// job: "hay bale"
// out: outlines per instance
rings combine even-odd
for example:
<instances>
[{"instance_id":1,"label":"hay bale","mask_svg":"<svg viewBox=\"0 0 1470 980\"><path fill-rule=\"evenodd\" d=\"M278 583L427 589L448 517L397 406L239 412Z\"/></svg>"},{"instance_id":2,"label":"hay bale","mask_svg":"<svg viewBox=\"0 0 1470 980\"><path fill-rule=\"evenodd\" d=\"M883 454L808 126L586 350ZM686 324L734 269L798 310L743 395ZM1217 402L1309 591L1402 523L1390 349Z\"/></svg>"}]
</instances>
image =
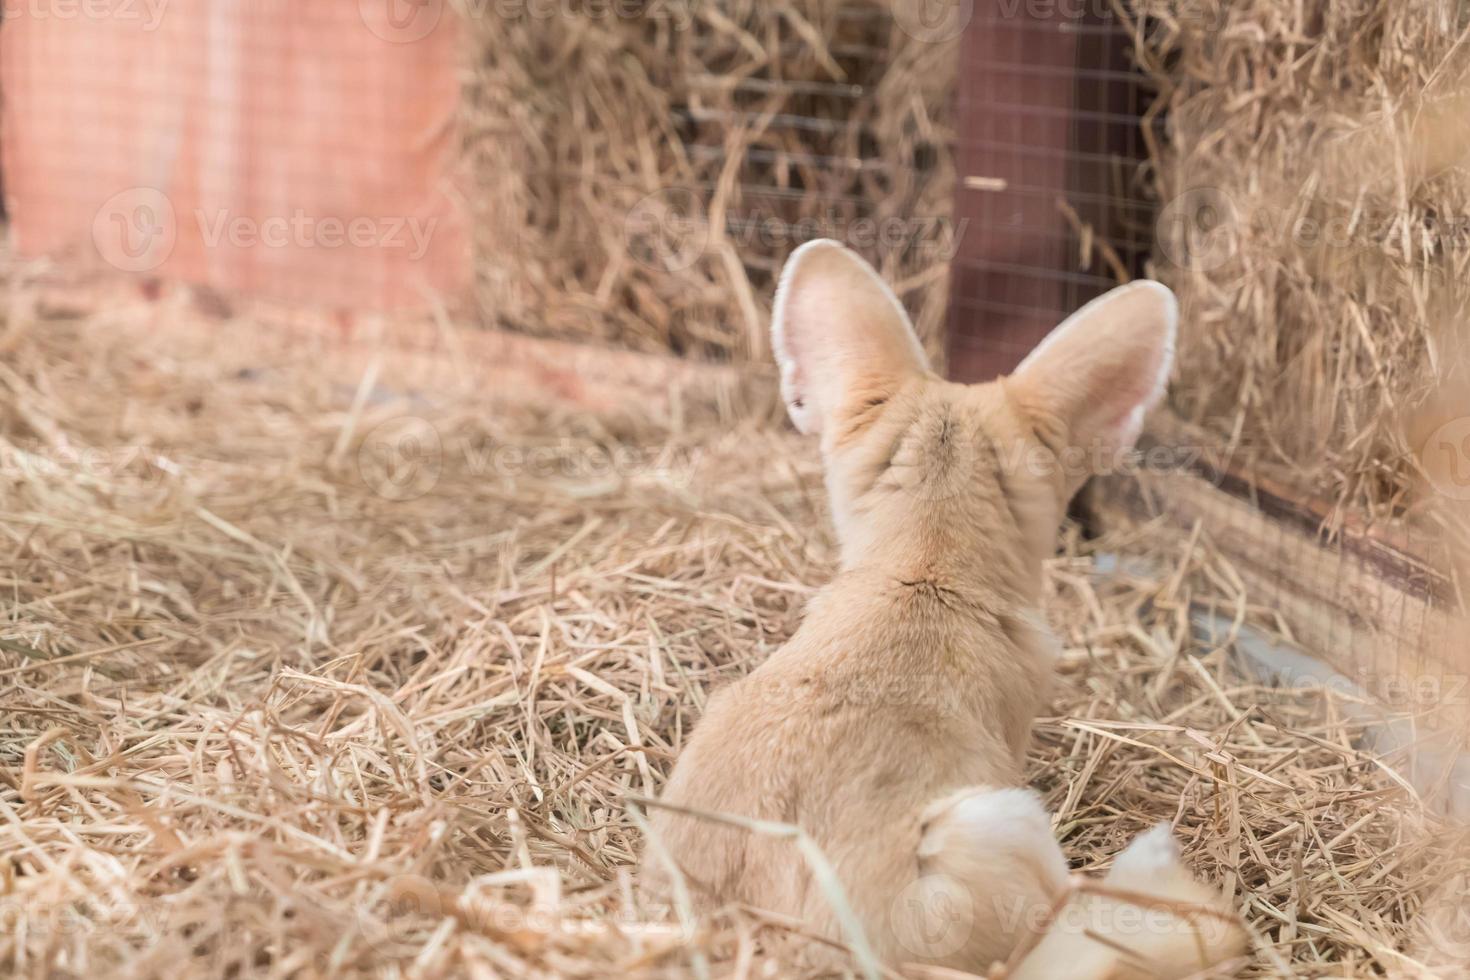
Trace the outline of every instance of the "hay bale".
<instances>
[{"instance_id":1,"label":"hay bale","mask_svg":"<svg viewBox=\"0 0 1470 980\"><path fill-rule=\"evenodd\" d=\"M1145 0L1138 4L1142 60L1161 85L1168 132L1157 161L1161 204L1159 275L1180 292L1185 310L1174 405L1183 415L1290 472L1303 486L1377 515L1394 511L1412 482L1415 462L1405 423L1444 377L1443 338L1470 329L1464 286L1470 266L1470 108L1464 97L1466 8L1453 0L1306 0Z\"/></svg>"},{"instance_id":2,"label":"hay bale","mask_svg":"<svg viewBox=\"0 0 1470 980\"><path fill-rule=\"evenodd\" d=\"M958 42L933 42L906 32L886 0L743 1L725 4L667 3L633 15L612 13L627 4L587 4L588 12L553 17L478 15L469 17L464 120L467 181L476 215L477 303L484 320L521 331L715 359L763 359L775 275L790 248L811 237L838 237L863 250L898 288L936 355L946 296L953 178L949 105Z\"/></svg>"}]
</instances>

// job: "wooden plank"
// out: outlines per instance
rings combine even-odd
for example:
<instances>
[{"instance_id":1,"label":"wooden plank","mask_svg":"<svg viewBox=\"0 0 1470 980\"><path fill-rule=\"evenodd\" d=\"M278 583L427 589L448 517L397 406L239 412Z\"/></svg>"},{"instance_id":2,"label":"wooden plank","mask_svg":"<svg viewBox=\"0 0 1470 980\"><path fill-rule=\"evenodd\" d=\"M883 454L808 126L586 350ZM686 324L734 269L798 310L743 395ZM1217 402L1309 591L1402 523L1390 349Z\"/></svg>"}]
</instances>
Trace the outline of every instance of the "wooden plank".
<instances>
[{"instance_id":1,"label":"wooden plank","mask_svg":"<svg viewBox=\"0 0 1470 980\"><path fill-rule=\"evenodd\" d=\"M1464 598L1450 570L1451 550L1442 534L1401 521L1390 527L1374 527L1291 489L1277 477L1246 469L1223 453L1203 453L1178 437L1187 429L1166 417L1152 427L1143 447L1150 464L1135 474L1102 478L1089 491L1086 505L1103 530L1156 521L1183 534L1199 527L1239 576L1251 604L1275 611L1303 649L1320 658L1391 708L1455 708L1461 716L1470 704L1470 660L1464 638Z\"/></svg>"},{"instance_id":2,"label":"wooden plank","mask_svg":"<svg viewBox=\"0 0 1470 980\"><path fill-rule=\"evenodd\" d=\"M775 369L694 362L669 355L620 350L419 318L365 318L326 332L315 321L296 319L263 319L261 328L295 356L309 356L313 349L328 353L338 365L365 365L374 358L383 362L383 378L397 385L432 390L442 386L469 383L483 389L497 389L516 399L567 402L592 411L611 412L632 408L658 416L673 417L691 410L713 410L727 417L750 411L780 411Z\"/></svg>"},{"instance_id":3,"label":"wooden plank","mask_svg":"<svg viewBox=\"0 0 1470 980\"><path fill-rule=\"evenodd\" d=\"M342 383L353 384L373 365L382 385L403 391L434 393L467 388L502 392L510 399L568 404L596 412L614 413L631 408L676 422L682 412L714 411L724 418L763 412L775 421L784 419L775 367L696 362L666 354L645 353L530 336L455 322L443 309L434 315L329 313L261 300L233 303L226 318L201 306L191 288L175 284L155 293L117 275L83 276L67 269L48 271L41 279L12 286L11 332L0 332L0 354L19 342L21 333L50 318L79 318L107 311L150 310L145 319L150 332L215 339L248 330L249 348L263 366L309 360ZM127 323L138 318L125 313L117 319Z\"/></svg>"}]
</instances>

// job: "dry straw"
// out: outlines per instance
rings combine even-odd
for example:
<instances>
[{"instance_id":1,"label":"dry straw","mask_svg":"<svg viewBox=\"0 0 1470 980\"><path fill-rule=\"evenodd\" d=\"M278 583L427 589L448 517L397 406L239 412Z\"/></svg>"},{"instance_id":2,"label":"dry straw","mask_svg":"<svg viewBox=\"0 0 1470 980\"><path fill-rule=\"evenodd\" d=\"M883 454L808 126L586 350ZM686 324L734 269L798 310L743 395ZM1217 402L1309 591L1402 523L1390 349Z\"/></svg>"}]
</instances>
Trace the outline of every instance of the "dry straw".
<instances>
[{"instance_id":1,"label":"dry straw","mask_svg":"<svg viewBox=\"0 0 1470 980\"><path fill-rule=\"evenodd\" d=\"M737 907L709 917L639 905L633 868L642 843L628 800L654 796L712 689L748 672L788 636L834 563L814 448L762 414L686 400L669 412L590 416L496 390L494 366L447 359L426 371L396 353L281 341L256 323L201 324L170 299L12 329L0 371L0 969L11 976L793 976L813 940L796 924ZM1065 646L1055 707L1039 725L1030 765L1076 868L1101 871L1130 837L1159 820L1171 821L1197 871L1225 887L1259 939L1248 976L1430 976L1415 965L1460 954L1462 843L1382 761L1357 745L1358 725L1335 692L1266 690L1232 667L1230 636L1195 637L1192 611L1275 632L1271 610L1256 606L1202 533L1176 537L1151 527L1130 538L1084 544L1074 533L1048 571L1048 610Z\"/></svg>"},{"instance_id":2,"label":"dry straw","mask_svg":"<svg viewBox=\"0 0 1470 980\"><path fill-rule=\"evenodd\" d=\"M1160 85L1162 96L1154 112L1167 123L1157 154L1159 196L1164 208L1159 273L1182 293L1185 312L1176 407L1226 441L1288 471L1292 482L1382 517L1402 509L1424 446L1415 440L1426 399L1449 377L1450 352L1470 330L1464 285L1470 270L1470 102L1464 94L1470 58L1468 9L1456 0L1396 0L1391 3L1331 0L1142 0L1128 12L1135 20L1142 64Z\"/></svg>"},{"instance_id":3,"label":"dry straw","mask_svg":"<svg viewBox=\"0 0 1470 980\"><path fill-rule=\"evenodd\" d=\"M809 237L838 237L863 250L896 286L937 354L954 237L950 223L954 181L950 111L958 41L935 42L905 31L886 0L744 0L719 4L675 0L660 4L466 4L465 183L476 216L477 306L486 321L526 332L713 359L763 360L775 276L790 249Z\"/></svg>"}]
</instances>

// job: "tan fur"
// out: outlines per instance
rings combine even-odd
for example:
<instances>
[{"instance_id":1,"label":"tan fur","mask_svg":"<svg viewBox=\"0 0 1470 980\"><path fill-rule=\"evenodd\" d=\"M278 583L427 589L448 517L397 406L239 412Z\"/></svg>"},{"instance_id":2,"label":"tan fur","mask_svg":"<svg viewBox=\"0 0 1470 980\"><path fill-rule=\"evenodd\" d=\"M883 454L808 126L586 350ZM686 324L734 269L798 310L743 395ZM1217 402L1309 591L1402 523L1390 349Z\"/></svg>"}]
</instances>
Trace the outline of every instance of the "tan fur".
<instances>
[{"instance_id":1,"label":"tan fur","mask_svg":"<svg viewBox=\"0 0 1470 980\"><path fill-rule=\"evenodd\" d=\"M1417 464L1415 499L1421 509L1427 511L1430 522L1444 532L1446 572L1456 581L1461 608L1470 609L1470 326L1457 316L1434 337L1439 370L1429 397L1405 418L1405 436Z\"/></svg>"},{"instance_id":2,"label":"tan fur","mask_svg":"<svg viewBox=\"0 0 1470 980\"><path fill-rule=\"evenodd\" d=\"M860 259L832 243L813 243L791 259L778 300L775 344L793 417L804 430L820 433L842 556L842 570L815 599L793 639L749 676L713 695L667 784L663 800L689 808L799 825L813 837L836 869L869 941L888 962L927 962L982 972L1036 930L1066 883L1066 867L1038 799L1020 786L1032 721L1047 700L1055 647L1040 615L1041 564L1056 548L1056 530L1080 475L1057 463L1063 448L1080 440L1132 442L1142 410L1156 399L1168 370L1174 312L1158 286L1121 292L1005 382L975 386L946 383L929 372L898 303ZM833 910L791 843L668 811L655 811L652 828L695 894L706 902L741 902L799 918L825 935L842 938ZM1162 963L1157 976L1180 976L1204 964L1193 955L1186 964ZM1234 948L1227 942L1202 957L1213 962ZM1090 344L1097 355L1078 364L1078 350Z\"/></svg>"}]
</instances>

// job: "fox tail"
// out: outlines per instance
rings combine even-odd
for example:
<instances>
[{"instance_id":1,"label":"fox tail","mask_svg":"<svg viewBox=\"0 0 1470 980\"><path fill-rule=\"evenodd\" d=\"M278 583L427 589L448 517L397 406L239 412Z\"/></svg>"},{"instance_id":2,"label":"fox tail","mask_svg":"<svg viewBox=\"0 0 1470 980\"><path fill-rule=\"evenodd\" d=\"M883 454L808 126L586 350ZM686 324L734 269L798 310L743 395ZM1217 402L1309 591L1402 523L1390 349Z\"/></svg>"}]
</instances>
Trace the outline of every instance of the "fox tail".
<instances>
[{"instance_id":1,"label":"fox tail","mask_svg":"<svg viewBox=\"0 0 1470 980\"><path fill-rule=\"evenodd\" d=\"M1196 880L1182 864L1176 842L1164 824L1138 836L1118 858L1100 886L1074 886L1071 895L1057 911L1043 938L1008 976L1008 980L1174 980L1215 975L1211 971L1241 956L1246 946L1245 933L1218 893Z\"/></svg>"}]
</instances>

